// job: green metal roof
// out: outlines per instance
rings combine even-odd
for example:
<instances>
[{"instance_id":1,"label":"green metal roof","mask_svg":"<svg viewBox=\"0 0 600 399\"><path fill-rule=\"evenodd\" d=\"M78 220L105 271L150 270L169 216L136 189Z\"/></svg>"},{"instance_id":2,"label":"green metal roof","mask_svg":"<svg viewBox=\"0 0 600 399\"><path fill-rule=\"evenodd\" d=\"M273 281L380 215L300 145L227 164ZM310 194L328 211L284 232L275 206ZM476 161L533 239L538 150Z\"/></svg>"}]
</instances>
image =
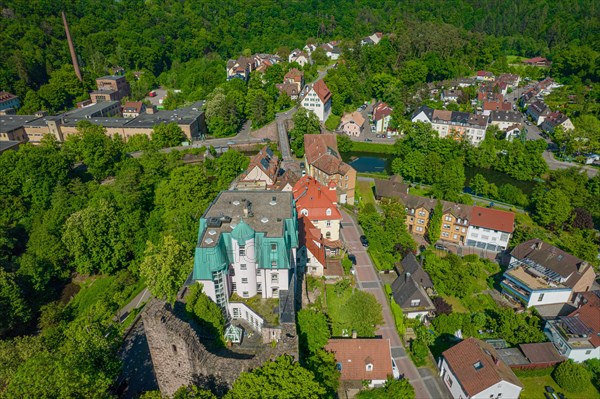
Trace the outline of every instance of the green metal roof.
<instances>
[{"instance_id":1,"label":"green metal roof","mask_svg":"<svg viewBox=\"0 0 600 399\"><path fill-rule=\"evenodd\" d=\"M243 220L232 230L231 234L232 238L236 239L240 245L244 245L246 241L254 237L255 231L246 223Z\"/></svg>"}]
</instances>

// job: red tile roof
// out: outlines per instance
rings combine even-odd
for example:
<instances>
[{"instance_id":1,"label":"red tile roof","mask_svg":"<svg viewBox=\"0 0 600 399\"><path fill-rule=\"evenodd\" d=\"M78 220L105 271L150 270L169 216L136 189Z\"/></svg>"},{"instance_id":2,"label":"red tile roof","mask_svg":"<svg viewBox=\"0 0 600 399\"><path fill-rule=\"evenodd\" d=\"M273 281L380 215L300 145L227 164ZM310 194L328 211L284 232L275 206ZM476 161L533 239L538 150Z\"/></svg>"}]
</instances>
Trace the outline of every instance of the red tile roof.
<instances>
[{"instance_id":1,"label":"red tile roof","mask_svg":"<svg viewBox=\"0 0 600 399\"><path fill-rule=\"evenodd\" d=\"M135 112L140 113L142 108L143 104L142 102L126 102L123 106L124 113L125 112Z\"/></svg>"},{"instance_id":2,"label":"red tile roof","mask_svg":"<svg viewBox=\"0 0 600 399\"><path fill-rule=\"evenodd\" d=\"M284 77L284 81L289 79L299 83L301 82L304 75L304 73L296 68L292 68Z\"/></svg>"},{"instance_id":3,"label":"red tile roof","mask_svg":"<svg viewBox=\"0 0 600 399\"><path fill-rule=\"evenodd\" d=\"M524 63L533 63L546 62L548 61L546 58L537 56L538 57L535 57L521 61Z\"/></svg>"},{"instance_id":4,"label":"red tile roof","mask_svg":"<svg viewBox=\"0 0 600 399\"><path fill-rule=\"evenodd\" d=\"M509 367L502 361L494 348L485 342L472 338L468 338L442 353L452 372L459 382L468 396L473 396L502 381L506 381L520 387L523 386ZM479 361L482 367L474 367Z\"/></svg>"},{"instance_id":5,"label":"red tile roof","mask_svg":"<svg viewBox=\"0 0 600 399\"><path fill-rule=\"evenodd\" d=\"M323 79L322 79L313 84L313 89L319 97L322 102L322 103L326 103L331 97L331 93L324 81Z\"/></svg>"},{"instance_id":6,"label":"red tile roof","mask_svg":"<svg viewBox=\"0 0 600 399\"><path fill-rule=\"evenodd\" d=\"M374 109L373 112L373 121L377 121L385 117L390 115L393 111L393 109L387 104L383 102L377 104Z\"/></svg>"},{"instance_id":7,"label":"red tile roof","mask_svg":"<svg viewBox=\"0 0 600 399\"><path fill-rule=\"evenodd\" d=\"M490 111L501 110L508 111L512 110L512 104L509 102L502 102L484 101L483 109L486 110L492 110Z\"/></svg>"},{"instance_id":8,"label":"red tile roof","mask_svg":"<svg viewBox=\"0 0 600 399\"><path fill-rule=\"evenodd\" d=\"M334 353L337 364L341 366L341 380L386 380L389 375L393 375L390 343L389 339L330 339L328 343L325 347L326 350ZM367 364L372 364L372 371L367 371Z\"/></svg>"},{"instance_id":9,"label":"red tile roof","mask_svg":"<svg viewBox=\"0 0 600 399\"><path fill-rule=\"evenodd\" d=\"M256 167L260 168L274 183L277 179L279 170L279 160L277 156L267 147L269 146L264 146L256 155L251 158L249 165L245 172L244 172L240 178L240 181L246 181L247 175Z\"/></svg>"},{"instance_id":10,"label":"red tile roof","mask_svg":"<svg viewBox=\"0 0 600 399\"><path fill-rule=\"evenodd\" d=\"M324 239L319 229L315 227L308 217L300 214L298 219L299 221L299 240L300 246L306 246L307 250L326 268L326 260Z\"/></svg>"},{"instance_id":11,"label":"red tile roof","mask_svg":"<svg viewBox=\"0 0 600 399\"><path fill-rule=\"evenodd\" d=\"M510 233L514 232L514 220L515 218L514 213L510 212L476 206L474 206L471 213L470 224L474 226Z\"/></svg>"},{"instance_id":12,"label":"red tile roof","mask_svg":"<svg viewBox=\"0 0 600 399\"><path fill-rule=\"evenodd\" d=\"M317 180L309 176L304 176L295 184L292 191L296 204L296 208L299 216L305 209L308 217L312 220L334 220L343 219L336 205L336 190L331 190L325 186L320 184Z\"/></svg>"},{"instance_id":13,"label":"red tile roof","mask_svg":"<svg viewBox=\"0 0 600 399\"><path fill-rule=\"evenodd\" d=\"M305 155L308 163L313 166L329 175L339 174L343 176L352 168L342 160L338 151L336 134L308 134L304 136Z\"/></svg>"}]
</instances>

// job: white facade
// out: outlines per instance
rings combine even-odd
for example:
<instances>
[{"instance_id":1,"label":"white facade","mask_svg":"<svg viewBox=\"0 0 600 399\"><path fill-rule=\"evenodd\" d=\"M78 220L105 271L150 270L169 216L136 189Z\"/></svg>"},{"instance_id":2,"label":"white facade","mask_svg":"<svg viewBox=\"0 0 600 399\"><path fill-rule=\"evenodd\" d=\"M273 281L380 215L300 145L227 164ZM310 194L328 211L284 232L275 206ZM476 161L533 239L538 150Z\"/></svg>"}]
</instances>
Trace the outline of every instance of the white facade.
<instances>
[{"instance_id":1,"label":"white facade","mask_svg":"<svg viewBox=\"0 0 600 399\"><path fill-rule=\"evenodd\" d=\"M391 114L380 119L375 122L376 130L377 133L386 133L391 119Z\"/></svg>"},{"instance_id":2,"label":"white facade","mask_svg":"<svg viewBox=\"0 0 600 399\"><path fill-rule=\"evenodd\" d=\"M272 185L275 183L274 182L260 167L256 166L251 170L249 171L244 179L244 181L262 181L266 182L266 185Z\"/></svg>"},{"instance_id":3,"label":"white facade","mask_svg":"<svg viewBox=\"0 0 600 399\"><path fill-rule=\"evenodd\" d=\"M438 364L440 371L440 376L446 386L454 399L491 399L499 399L503 398L508 399L518 399L522 388L503 380L472 396L467 395L460 383L451 370L444 357L442 357Z\"/></svg>"},{"instance_id":4,"label":"white facade","mask_svg":"<svg viewBox=\"0 0 600 399\"><path fill-rule=\"evenodd\" d=\"M549 290L532 290L526 307L547 305L554 304L565 303L569 302L572 295L572 289L567 287L568 288Z\"/></svg>"},{"instance_id":5,"label":"white facade","mask_svg":"<svg viewBox=\"0 0 600 399\"><path fill-rule=\"evenodd\" d=\"M471 225L468 227L467 234L467 246L474 246L478 248L499 252L506 249L512 234L504 232Z\"/></svg>"},{"instance_id":6,"label":"white facade","mask_svg":"<svg viewBox=\"0 0 600 399\"><path fill-rule=\"evenodd\" d=\"M324 275L325 266L308 250L306 246L302 246L298 251L297 258L298 266L304 267L305 273L316 277L320 277Z\"/></svg>"},{"instance_id":7,"label":"white facade","mask_svg":"<svg viewBox=\"0 0 600 399\"><path fill-rule=\"evenodd\" d=\"M230 316L234 319L243 319L255 329L259 332L261 332L264 325L264 319L257 313L244 303L240 302L232 302L228 304L228 311Z\"/></svg>"},{"instance_id":8,"label":"white facade","mask_svg":"<svg viewBox=\"0 0 600 399\"><path fill-rule=\"evenodd\" d=\"M544 332L553 343L560 354L575 362L580 363L590 359L600 359L600 347L594 347L589 343L588 338L586 338L580 342L570 343L568 341L560 332L559 333L551 322L547 322L545 327Z\"/></svg>"},{"instance_id":9,"label":"white facade","mask_svg":"<svg viewBox=\"0 0 600 399\"><path fill-rule=\"evenodd\" d=\"M340 219L334 220L314 220L310 218L310 214L307 214L310 220L320 231L324 238L334 241L339 239L340 225L341 221Z\"/></svg>"},{"instance_id":10,"label":"white facade","mask_svg":"<svg viewBox=\"0 0 600 399\"><path fill-rule=\"evenodd\" d=\"M427 115L424 111L421 111L421 112L413 117L411 121L414 122L420 122L427 123L431 124L431 121Z\"/></svg>"},{"instance_id":11,"label":"white facade","mask_svg":"<svg viewBox=\"0 0 600 399\"><path fill-rule=\"evenodd\" d=\"M317 116L321 122L325 122L328 118L331 112L331 98L325 103L323 103L317 94L312 87L311 87L302 101L302 106L308 110L313 111Z\"/></svg>"}]
</instances>

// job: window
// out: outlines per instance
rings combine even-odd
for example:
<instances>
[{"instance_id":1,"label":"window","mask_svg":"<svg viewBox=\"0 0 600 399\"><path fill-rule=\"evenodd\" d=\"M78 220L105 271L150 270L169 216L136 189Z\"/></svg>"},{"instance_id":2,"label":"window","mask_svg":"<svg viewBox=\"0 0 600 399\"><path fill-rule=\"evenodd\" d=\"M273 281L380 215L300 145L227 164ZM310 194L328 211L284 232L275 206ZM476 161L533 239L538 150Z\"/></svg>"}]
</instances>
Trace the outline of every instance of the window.
<instances>
[{"instance_id":1,"label":"window","mask_svg":"<svg viewBox=\"0 0 600 399\"><path fill-rule=\"evenodd\" d=\"M500 239L501 241L506 242L507 242L509 238L509 234L506 233L502 233Z\"/></svg>"},{"instance_id":2,"label":"window","mask_svg":"<svg viewBox=\"0 0 600 399\"><path fill-rule=\"evenodd\" d=\"M239 256L245 256L245 245L240 245L239 248Z\"/></svg>"},{"instance_id":3,"label":"window","mask_svg":"<svg viewBox=\"0 0 600 399\"><path fill-rule=\"evenodd\" d=\"M235 292L236 292L237 288L237 284L234 282L232 282L232 291Z\"/></svg>"},{"instance_id":4,"label":"window","mask_svg":"<svg viewBox=\"0 0 600 399\"><path fill-rule=\"evenodd\" d=\"M279 296L279 289L277 288L272 288L272 297L274 298L278 298Z\"/></svg>"},{"instance_id":5,"label":"window","mask_svg":"<svg viewBox=\"0 0 600 399\"><path fill-rule=\"evenodd\" d=\"M272 273L271 276L271 283L278 283L278 274L276 273Z\"/></svg>"},{"instance_id":6,"label":"window","mask_svg":"<svg viewBox=\"0 0 600 399\"><path fill-rule=\"evenodd\" d=\"M328 220L326 222L326 227L331 227L331 222L332 221Z\"/></svg>"},{"instance_id":7,"label":"window","mask_svg":"<svg viewBox=\"0 0 600 399\"><path fill-rule=\"evenodd\" d=\"M449 374L447 374L446 379L446 383L448 387L452 387L453 383L452 379L451 379Z\"/></svg>"},{"instance_id":8,"label":"window","mask_svg":"<svg viewBox=\"0 0 600 399\"><path fill-rule=\"evenodd\" d=\"M477 362L473 364L473 367L476 369L474 370L479 370L483 368L484 367L481 361L477 361Z\"/></svg>"},{"instance_id":9,"label":"window","mask_svg":"<svg viewBox=\"0 0 600 399\"><path fill-rule=\"evenodd\" d=\"M233 277L234 275L235 277L235 270L232 266L229 270L229 275Z\"/></svg>"},{"instance_id":10,"label":"window","mask_svg":"<svg viewBox=\"0 0 600 399\"><path fill-rule=\"evenodd\" d=\"M369 362L366 366L366 371L369 372L373 370L373 365L370 363Z\"/></svg>"},{"instance_id":11,"label":"window","mask_svg":"<svg viewBox=\"0 0 600 399\"><path fill-rule=\"evenodd\" d=\"M277 263L275 260L271 262L271 267L273 268L277 268Z\"/></svg>"},{"instance_id":12,"label":"window","mask_svg":"<svg viewBox=\"0 0 600 399\"><path fill-rule=\"evenodd\" d=\"M420 299L413 299L415 300L411 300L411 305L412 307L416 307L420 305Z\"/></svg>"},{"instance_id":13,"label":"window","mask_svg":"<svg viewBox=\"0 0 600 399\"><path fill-rule=\"evenodd\" d=\"M233 309L233 317L236 318L240 316L239 308L235 307Z\"/></svg>"},{"instance_id":14,"label":"window","mask_svg":"<svg viewBox=\"0 0 600 399\"><path fill-rule=\"evenodd\" d=\"M453 237L453 239L458 239L458 235L456 234L454 234Z\"/></svg>"},{"instance_id":15,"label":"window","mask_svg":"<svg viewBox=\"0 0 600 399\"><path fill-rule=\"evenodd\" d=\"M586 350L586 353L584 354L588 355L591 354L592 351L590 350Z\"/></svg>"},{"instance_id":16,"label":"window","mask_svg":"<svg viewBox=\"0 0 600 399\"><path fill-rule=\"evenodd\" d=\"M336 369L339 371L343 370L342 369L342 363L336 363Z\"/></svg>"},{"instance_id":17,"label":"window","mask_svg":"<svg viewBox=\"0 0 600 399\"><path fill-rule=\"evenodd\" d=\"M422 232L423 230L423 228L419 226L417 226L416 229L417 232Z\"/></svg>"},{"instance_id":18,"label":"window","mask_svg":"<svg viewBox=\"0 0 600 399\"><path fill-rule=\"evenodd\" d=\"M443 228L445 229L449 229L452 227L448 224L443 224Z\"/></svg>"},{"instance_id":19,"label":"window","mask_svg":"<svg viewBox=\"0 0 600 399\"><path fill-rule=\"evenodd\" d=\"M425 211L422 211L422 210L418 212L418 215L421 216L425 216Z\"/></svg>"},{"instance_id":20,"label":"window","mask_svg":"<svg viewBox=\"0 0 600 399\"><path fill-rule=\"evenodd\" d=\"M247 270L247 265L245 264L240 264L240 270Z\"/></svg>"},{"instance_id":21,"label":"window","mask_svg":"<svg viewBox=\"0 0 600 399\"><path fill-rule=\"evenodd\" d=\"M453 221L452 220L452 217L448 215L446 217L445 215L445 220L449 222Z\"/></svg>"},{"instance_id":22,"label":"window","mask_svg":"<svg viewBox=\"0 0 600 399\"><path fill-rule=\"evenodd\" d=\"M422 224L424 224L424 220L422 219L417 219L417 223Z\"/></svg>"},{"instance_id":23,"label":"window","mask_svg":"<svg viewBox=\"0 0 600 399\"><path fill-rule=\"evenodd\" d=\"M326 232L326 238L329 239L331 238L331 232L327 231L329 232Z\"/></svg>"},{"instance_id":24,"label":"window","mask_svg":"<svg viewBox=\"0 0 600 399\"><path fill-rule=\"evenodd\" d=\"M272 243L271 246L271 251L273 251L273 252L277 251L277 245L276 243Z\"/></svg>"},{"instance_id":25,"label":"window","mask_svg":"<svg viewBox=\"0 0 600 399\"><path fill-rule=\"evenodd\" d=\"M242 295L244 298L248 298L249 296L249 295L248 291L244 291Z\"/></svg>"},{"instance_id":26,"label":"window","mask_svg":"<svg viewBox=\"0 0 600 399\"><path fill-rule=\"evenodd\" d=\"M260 276L261 274L260 270L258 268L256 271L256 276Z\"/></svg>"},{"instance_id":27,"label":"window","mask_svg":"<svg viewBox=\"0 0 600 399\"><path fill-rule=\"evenodd\" d=\"M262 283L257 283L257 292L262 293Z\"/></svg>"},{"instance_id":28,"label":"window","mask_svg":"<svg viewBox=\"0 0 600 399\"><path fill-rule=\"evenodd\" d=\"M241 281L242 284L247 284L248 282L248 278L242 278Z\"/></svg>"},{"instance_id":29,"label":"window","mask_svg":"<svg viewBox=\"0 0 600 399\"><path fill-rule=\"evenodd\" d=\"M326 211L326 215L329 216L333 213L332 212L330 208L327 208Z\"/></svg>"}]
</instances>

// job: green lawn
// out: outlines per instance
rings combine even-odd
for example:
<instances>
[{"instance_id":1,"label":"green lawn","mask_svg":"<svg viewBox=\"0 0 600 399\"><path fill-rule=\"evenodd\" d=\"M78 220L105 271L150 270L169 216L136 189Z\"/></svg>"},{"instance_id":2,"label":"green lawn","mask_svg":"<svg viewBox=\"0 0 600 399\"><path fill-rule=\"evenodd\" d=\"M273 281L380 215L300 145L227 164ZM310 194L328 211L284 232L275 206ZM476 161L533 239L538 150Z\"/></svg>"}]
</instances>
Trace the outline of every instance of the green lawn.
<instances>
[{"instance_id":1,"label":"green lawn","mask_svg":"<svg viewBox=\"0 0 600 399\"><path fill-rule=\"evenodd\" d=\"M326 284L326 291L327 311L332 323L332 336L342 336L342 330L341 325L348 324L346 320L341 317L342 312L342 308L352 294L352 287L348 288L339 295L335 292L333 284Z\"/></svg>"},{"instance_id":2,"label":"green lawn","mask_svg":"<svg viewBox=\"0 0 600 399\"><path fill-rule=\"evenodd\" d=\"M469 310L464 306L459 298L454 297L450 296L440 295L446 302L452 306L453 312L462 313L469 313Z\"/></svg>"},{"instance_id":3,"label":"green lawn","mask_svg":"<svg viewBox=\"0 0 600 399\"><path fill-rule=\"evenodd\" d=\"M552 386L556 393L561 392L569 399L587 399L600 398L600 393L590 383L583 392L576 393L568 392L558 386L551 376L552 367L551 369L546 369L547 373L546 375L531 376L531 372L515 370L515 373L525 388L522 390L520 398L523 399L544 399L545 386Z\"/></svg>"},{"instance_id":4,"label":"green lawn","mask_svg":"<svg viewBox=\"0 0 600 399\"><path fill-rule=\"evenodd\" d=\"M512 55L510 55L505 58L507 58L507 62L508 64L512 64L519 63L526 59L525 57L518 56Z\"/></svg>"},{"instance_id":5,"label":"green lawn","mask_svg":"<svg viewBox=\"0 0 600 399\"><path fill-rule=\"evenodd\" d=\"M417 196L428 197L430 193L430 191L428 188L418 187L409 187L409 194Z\"/></svg>"},{"instance_id":6,"label":"green lawn","mask_svg":"<svg viewBox=\"0 0 600 399\"><path fill-rule=\"evenodd\" d=\"M379 143L367 142L363 142L353 141L352 150L356 152L362 152L378 154L393 154L395 150L394 143L387 144Z\"/></svg>"},{"instance_id":7,"label":"green lawn","mask_svg":"<svg viewBox=\"0 0 600 399\"><path fill-rule=\"evenodd\" d=\"M78 315L83 313L88 308L98 301L100 297L105 295L106 292L110 290L110 286L114 282L115 278L114 276L96 276L89 279L83 283L81 289L73 299L69 305L75 312Z\"/></svg>"},{"instance_id":8,"label":"green lawn","mask_svg":"<svg viewBox=\"0 0 600 399\"><path fill-rule=\"evenodd\" d=\"M357 184L361 201L363 205L370 203L374 204L375 200L373 191L374 183L370 181L358 181Z\"/></svg>"},{"instance_id":9,"label":"green lawn","mask_svg":"<svg viewBox=\"0 0 600 399\"><path fill-rule=\"evenodd\" d=\"M242 298L234 294L230 299L230 301L241 302L246 304L260 315L270 324L274 325L278 325L278 319L279 299L273 298L263 299L259 294L251 298ZM278 310L274 312L275 308Z\"/></svg>"},{"instance_id":10,"label":"green lawn","mask_svg":"<svg viewBox=\"0 0 600 399\"><path fill-rule=\"evenodd\" d=\"M332 131L336 130L340 123L341 119L341 117L333 114L331 114L325 123L325 127L329 130Z\"/></svg>"}]
</instances>

